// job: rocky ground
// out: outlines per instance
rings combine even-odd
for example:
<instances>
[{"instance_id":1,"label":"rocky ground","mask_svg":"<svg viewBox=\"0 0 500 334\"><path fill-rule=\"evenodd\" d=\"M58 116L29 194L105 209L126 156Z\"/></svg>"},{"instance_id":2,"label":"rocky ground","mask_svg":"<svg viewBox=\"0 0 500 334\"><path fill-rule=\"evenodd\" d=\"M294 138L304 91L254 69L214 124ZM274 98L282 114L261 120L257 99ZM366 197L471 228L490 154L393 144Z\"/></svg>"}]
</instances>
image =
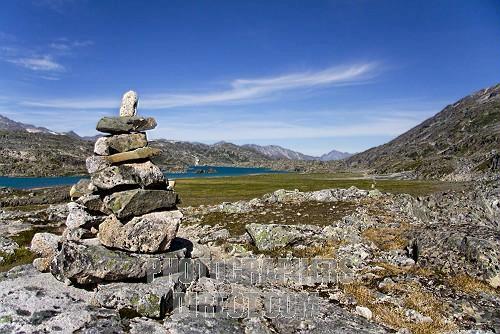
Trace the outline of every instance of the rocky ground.
<instances>
[{"instance_id":1,"label":"rocky ground","mask_svg":"<svg viewBox=\"0 0 500 334\"><path fill-rule=\"evenodd\" d=\"M36 271L32 265L16 266L0 275L0 332L11 333L25 332L190 333L315 333L381 333L398 331L402 333L500 333L499 202L500 189L497 180L477 184L463 191L452 191L416 198L409 195L382 193L378 190L336 189L308 192L279 190L257 199L216 205L181 208L184 218L167 258L198 260L208 267L208 277L202 274L184 279L174 276L163 282L161 278L148 285L129 282L93 285L80 290L78 283L66 285L56 280L53 275ZM33 233L29 226L60 232L68 212L64 205L46 205L33 211L3 211L0 245L5 271L19 262L8 262L17 255L24 255L29 263L34 257L26 247ZM108 253L102 246L83 241L81 248L106 258ZM184 295L184 305L179 309L175 293L162 292L166 286ZM144 260L144 256L134 256L130 263L133 269ZM98 265L80 260L72 267ZM113 263L108 261L106 275L112 275ZM321 275L310 268L319 268Z\"/></svg>"}]
</instances>

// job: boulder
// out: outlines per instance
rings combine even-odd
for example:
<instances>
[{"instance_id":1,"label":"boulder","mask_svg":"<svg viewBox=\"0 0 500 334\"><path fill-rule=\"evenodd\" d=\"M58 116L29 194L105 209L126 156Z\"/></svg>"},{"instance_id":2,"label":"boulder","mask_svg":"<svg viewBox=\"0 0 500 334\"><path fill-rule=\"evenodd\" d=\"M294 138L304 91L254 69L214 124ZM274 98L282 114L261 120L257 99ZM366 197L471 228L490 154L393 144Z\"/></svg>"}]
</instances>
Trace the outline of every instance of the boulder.
<instances>
[{"instance_id":1,"label":"boulder","mask_svg":"<svg viewBox=\"0 0 500 334\"><path fill-rule=\"evenodd\" d=\"M110 216L99 228L98 239L105 246L133 252L154 253L167 250L175 237L183 214L177 210L172 211L156 212L150 213L134 218L125 224L122 224L115 216Z\"/></svg>"},{"instance_id":2,"label":"boulder","mask_svg":"<svg viewBox=\"0 0 500 334\"><path fill-rule=\"evenodd\" d=\"M0 253L11 255L15 253L15 252L19 247L19 245L13 240L9 238L4 236L0 236Z\"/></svg>"},{"instance_id":3,"label":"boulder","mask_svg":"<svg viewBox=\"0 0 500 334\"><path fill-rule=\"evenodd\" d=\"M56 235L51 233L44 232L42 233L37 233L33 236L30 247L31 251L43 257L54 256L57 252L58 244L61 240L61 236Z\"/></svg>"},{"instance_id":4,"label":"boulder","mask_svg":"<svg viewBox=\"0 0 500 334\"><path fill-rule=\"evenodd\" d=\"M94 151L97 155L106 156L116 153L124 152L140 148L147 147L147 138L145 133L131 133L129 134L122 134L103 137L98 138L96 142L94 147Z\"/></svg>"},{"instance_id":5,"label":"boulder","mask_svg":"<svg viewBox=\"0 0 500 334\"><path fill-rule=\"evenodd\" d=\"M172 304L174 292L180 291L179 280L174 280L167 276L156 278L150 283L126 283L122 282L99 285L94 297L94 301L98 306L120 310L126 309L135 311L142 316L153 318L163 318L167 309L167 304Z\"/></svg>"},{"instance_id":6,"label":"boulder","mask_svg":"<svg viewBox=\"0 0 500 334\"><path fill-rule=\"evenodd\" d=\"M95 216L90 214L83 205L81 205L75 202L71 202L67 204L69 212L66 221L66 226L71 229L80 228L89 229L93 227L98 227L101 222L106 218L102 216Z\"/></svg>"},{"instance_id":7,"label":"boulder","mask_svg":"<svg viewBox=\"0 0 500 334\"><path fill-rule=\"evenodd\" d=\"M66 228L63 233L62 236L62 240L67 241L79 241L82 239L86 239L95 238L95 237L97 233L95 233L91 232L96 229L94 228L90 229L78 228Z\"/></svg>"},{"instance_id":8,"label":"boulder","mask_svg":"<svg viewBox=\"0 0 500 334\"><path fill-rule=\"evenodd\" d=\"M163 318L167 312L172 312L174 305L174 293L185 291L192 283L200 278L208 276L208 268L202 261L187 258L177 261L174 271L162 276L154 278L147 283L136 283L124 282L104 284L99 284L92 301L99 306L109 308L124 310L122 309L132 310L143 316L151 318Z\"/></svg>"},{"instance_id":9,"label":"boulder","mask_svg":"<svg viewBox=\"0 0 500 334\"><path fill-rule=\"evenodd\" d=\"M121 104L120 109L120 116L123 117L128 117L135 116L136 114L138 99L137 93L133 91L128 91L123 95Z\"/></svg>"},{"instance_id":10,"label":"boulder","mask_svg":"<svg viewBox=\"0 0 500 334\"><path fill-rule=\"evenodd\" d=\"M154 118L147 118L136 116L132 116L130 117L105 117L101 119L98 123L96 127L97 131L107 133L116 134L132 132L139 132L154 129L157 124Z\"/></svg>"},{"instance_id":11,"label":"boulder","mask_svg":"<svg viewBox=\"0 0 500 334\"><path fill-rule=\"evenodd\" d=\"M92 307L88 304L92 294L88 291L63 284L55 279L51 274L38 272L31 265L17 266L9 271L5 277L0 277L0 333L117 333L123 333L123 328L118 311L102 308Z\"/></svg>"},{"instance_id":12,"label":"boulder","mask_svg":"<svg viewBox=\"0 0 500 334\"><path fill-rule=\"evenodd\" d=\"M299 242L305 245L310 244L314 239L318 239L322 230L321 227L310 225L290 225L268 224L259 224L253 223L245 226L246 230L252 239L256 246L261 251L267 251L275 249L283 248L287 246L291 246Z\"/></svg>"},{"instance_id":13,"label":"boulder","mask_svg":"<svg viewBox=\"0 0 500 334\"><path fill-rule=\"evenodd\" d=\"M111 162L107 159L106 160L106 156L93 155L93 156L88 157L86 160L86 167L87 171L91 174L111 166Z\"/></svg>"},{"instance_id":14,"label":"boulder","mask_svg":"<svg viewBox=\"0 0 500 334\"><path fill-rule=\"evenodd\" d=\"M93 193L92 192L92 188L90 179L80 179L75 186L74 184L70 190L70 197L73 198L78 198L87 194Z\"/></svg>"},{"instance_id":15,"label":"boulder","mask_svg":"<svg viewBox=\"0 0 500 334\"><path fill-rule=\"evenodd\" d=\"M76 200L75 203L79 204L85 207L88 211L95 212L100 212L105 214L109 214L112 212L104 206L104 202L103 201L99 195L94 195L90 194L81 197Z\"/></svg>"},{"instance_id":16,"label":"boulder","mask_svg":"<svg viewBox=\"0 0 500 334\"><path fill-rule=\"evenodd\" d=\"M51 272L58 280L63 281L68 280L73 283L82 284L91 284L95 283L134 280L145 279L150 275L162 268L163 262L169 259L182 257L185 252L173 252L154 255L132 254L115 250L111 250L101 245L97 239L90 239L79 242L67 241L62 244L61 249L51 263Z\"/></svg>"},{"instance_id":17,"label":"boulder","mask_svg":"<svg viewBox=\"0 0 500 334\"><path fill-rule=\"evenodd\" d=\"M161 170L155 165L149 161L142 163L133 163L116 166L111 166L92 174L92 181L95 186L101 189L109 190L117 186L134 186L147 187L153 185L157 185L164 184L166 189L166 179Z\"/></svg>"},{"instance_id":18,"label":"boulder","mask_svg":"<svg viewBox=\"0 0 500 334\"><path fill-rule=\"evenodd\" d=\"M178 201L178 194L172 191L162 190L151 190L135 189L126 191L116 192L104 198L104 202L107 209L112 212L120 219L132 216L137 216L161 209L167 209L174 208Z\"/></svg>"}]
</instances>

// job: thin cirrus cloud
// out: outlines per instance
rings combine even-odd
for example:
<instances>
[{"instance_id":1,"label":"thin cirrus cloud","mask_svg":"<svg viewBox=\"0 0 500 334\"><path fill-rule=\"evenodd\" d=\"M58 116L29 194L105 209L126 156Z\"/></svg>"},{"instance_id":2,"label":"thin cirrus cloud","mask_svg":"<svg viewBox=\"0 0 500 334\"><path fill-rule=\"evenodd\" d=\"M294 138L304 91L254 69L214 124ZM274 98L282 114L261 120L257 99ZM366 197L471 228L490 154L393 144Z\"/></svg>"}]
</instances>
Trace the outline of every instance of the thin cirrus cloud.
<instances>
[{"instance_id":1,"label":"thin cirrus cloud","mask_svg":"<svg viewBox=\"0 0 500 334\"><path fill-rule=\"evenodd\" d=\"M192 106L215 105L250 102L273 97L277 93L292 90L307 89L324 86L352 85L363 83L372 78L376 75L378 68L377 63L364 63L347 66L332 67L319 71L288 74L274 77L251 79L237 79L230 82L230 87L225 90L206 93L190 94L172 94L171 93L142 95L140 103L142 109L166 109L176 107ZM115 108L118 103L116 99L50 99L43 101L22 101L22 105L34 107L77 109L102 109Z\"/></svg>"},{"instance_id":2,"label":"thin cirrus cloud","mask_svg":"<svg viewBox=\"0 0 500 334\"><path fill-rule=\"evenodd\" d=\"M65 70L65 67L61 64L57 62L49 55L39 56L29 57L14 59L7 59L8 62L31 70L36 71L52 72L55 71L60 72Z\"/></svg>"},{"instance_id":3,"label":"thin cirrus cloud","mask_svg":"<svg viewBox=\"0 0 500 334\"><path fill-rule=\"evenodd\" d=\"M264 140L302 139L313 138L332 138L374 136L393 136L398 135L419 123L419 120L404 118L385 119L381 118L379 119L369 119L353 124L346 124L330 125L324 126L315 124L307 125L302 125L285 122L255 122L250 121L218 122L214 122L204 123L198 126L192 123L175 123L175 127L164 127L152 133L154 138L189 138L190 141L199 141L204 142L217 141L221 140L221 133L225 134L223 140L234 141L251 141L255 139ZM162 123L170 124L167 121Z\"/></svg>"}]
</instances>

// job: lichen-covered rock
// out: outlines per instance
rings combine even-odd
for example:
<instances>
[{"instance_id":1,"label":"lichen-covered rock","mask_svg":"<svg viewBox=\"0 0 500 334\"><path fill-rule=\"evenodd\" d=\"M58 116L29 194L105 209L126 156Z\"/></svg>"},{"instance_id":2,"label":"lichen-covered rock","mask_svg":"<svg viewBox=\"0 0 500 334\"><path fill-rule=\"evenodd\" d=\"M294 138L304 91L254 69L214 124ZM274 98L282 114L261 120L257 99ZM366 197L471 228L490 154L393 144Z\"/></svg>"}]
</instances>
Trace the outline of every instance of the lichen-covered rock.
<instances>
[{"instance_id":1,"label":"lichen-covered rock","mask_svg":"<svg viewBox=\"0 0 500 334\"><path fill-rule=\"evenodd\" d=\"M154 129L157 124L154 118L147 118L136 116L132 116L130 117L105 117L101 119L98 123L96 127L97 131L107 133L116 134L132 132L139 132Z\"/></svg>"},{"instance_id":2,"label":"lichen-covered rock","mask_svg":"<svg viewBox=\"0 0 500 334\"><path fill-rule=\"evenodd\" d=\"M105 207L103 200L102 200L100 195L95 194L95 195L91 194L80 197L75 202L85 207L88 211L93 212L98 212L106 214L110 214L111 212L110 210Z\"/></svg>"},{"instance_id":3,"label":"lichen-covered rock","mask_svg":"<svg viewBox=\"0 0 500 334\"><path fill-rule=\"evenodd\" d=\"M169 209L174 208L178 201L177 193L165 190L151 190L135 189L126 191L116 192L104 198L104 202L107 209L111 211L120 219L132 216L138 216L161 209Z\"/></svg>"},{"instance_id":4,"label":"lichen-covered rock","mask_svg":"<svg viewBox=\"0 0 500 334\"><path fill-rule=\"evenodd\" d=\"M172 304L173 293L181 290L180 284L178 280L172 280L169 276L155 278L151 283L126 283L122 282L99 285L97 290L94 295L94 302L101 307L111 308L119 310L124 309L129 309L134 311L143 316L151 318L163 318L167 309L168 304Z\"/></svg>"},{"instance_id":5,"label":"lichen-covered rock","mask_svg":"<svg viewBox=\"0 0 500 334\"><path fill-rule=\"evenodd\" d=\"M123 328L118 311L89 306L89 302L92 292L65 285L55 279L52 275L38 272L30 265L15 268L8 272L5 278L0 279L0 333L51 333L55 332L68 333L123 333Z\"/></svg>"},{"instance_id":6,"label":"lichen-covered rock","mask_svg":"<svg viewBox=\"0 0 500 334\"><path fill-rule=\"evenodd\" d=\"M128 91L123 95L120 108L120 116L124 117L128 117L135 116L136 114L138 101L138 97L136 92L134 91Z\"/></svg>"},{"instance_id":7,"label":"lichen-covered rock","mask_svg":"<svg viewBox=\"0 0 500 334\"><path fill-rule=\"evenodd\" d=\"M94 185L100 189L109 190L118 186L135 186L146 187L154 185L159 185L164 184L166 189L166 178L159 168L151 162L149 161L142 163L132 163L109 167L92 174L92 181Z\"/></svg>"},{"instance_id":8,"label":"lichen-covered rock","mask_svg":"<svg viewBox=\"0 0 500 334\"><path fill-rule=\"evenodd\" d=\"M75 202L71 202L67 204L69 213L66 222L66 226L71 229L80 228L89 229L93 227L98 227L100 223L106 218L102 216L95 216L90 214L83 205L81 205Z\"/></svg>"},{"instance_id":9,"label":"lichen-covered rock","mask_svg":"<svg viewBox=\"0 0 500 334\"><path fill-rule=\"evenodd\" d=\"M16 249L18 249L19 245L13 240L9 238L4 236L0 236L0 253L5 253L3 254L11 255L15 253Z\"/></svg>"},{"instance_id":10,"label":"lichen-covered rock","mask_svg":"<svg viewBox=\"0 0 500 334\"><path fill-rule=\"evenodd\" d=\"M299 242L306 245L311 243L312 240L322 231L321 227L310 225L290 225L268 224L257 224L253 223L245 226L246 230L251 237L257 248L262 251L271 250L293 245L299 243Z\"/></svg>"},{"instance_id":11,"label":"lichen-covered rock","mask_svg":"<svg viewBox=\"0 0 500 334\"><path fill-rule=\"evenodd\" d=\"M109 136L101 137L97 139L94 148L94 153L101 156L108 156L112 154L124 152L142 148L147 146L147 138L145 133L131 133L129 134L121 134Z\"/></svg>"},{"instance_id":12,"label":"lichen-covered rock","mask_svg":"<svg viewBox=\"0 0 500 334\"><path fill-rule=\"evenodd\" d=\"M89 157L86 160L86 167L87 171L91 174L111 166L111 162L108 160L106 156L94 155Z\"/></svg>"},{"instance_id":13,"label":"lichen-covered rock","mask_svg":"<svg viewBox=\"0 0 500 334\"><path fill-rule=\"evenodd\" d=\"M175 237L183 214L177 210L172 211L156 212L150 213L137 217L135 217L125 224L122 224L116 217L110 216L99 228L98 239L105 246L133 252L153 253L168 250L172 241Z\"/></svg>"},{"instance_id":14,"label":"lichen-covered rock","mask_svg":"<svg viewBox=\"0 0 500 334\"><path fill-rule=\"evenodd\" d=\"M83 284L88 284L104 282L126 281L133 279L144 279L149 275L155 272L162 266L162 261L175 257L178 258L181 253L177 252L173 252L154 255L131 254L126 252L111 250L103 246L95 239L90 239L80 242L67 241L63 243L60 250L54 259L51 264L51 272L58 280L63 281L68 280L74 283Z\"/></svg>"},{"instance_id":15,"label":"lichen-covered rock","mask_svg":"<svg viewBox=\"0 0 500 334\"><path fill-rule=\"evenodd\" d=\"M34 267L41 272L45 272L49 271L51 262L55 256L57 252L58 244L61 240L61 237L51 233L36 233L33 237L30 248L32 252L33 252L41 257L36 259L32 262Z\"/></svg>"}]
</instances>

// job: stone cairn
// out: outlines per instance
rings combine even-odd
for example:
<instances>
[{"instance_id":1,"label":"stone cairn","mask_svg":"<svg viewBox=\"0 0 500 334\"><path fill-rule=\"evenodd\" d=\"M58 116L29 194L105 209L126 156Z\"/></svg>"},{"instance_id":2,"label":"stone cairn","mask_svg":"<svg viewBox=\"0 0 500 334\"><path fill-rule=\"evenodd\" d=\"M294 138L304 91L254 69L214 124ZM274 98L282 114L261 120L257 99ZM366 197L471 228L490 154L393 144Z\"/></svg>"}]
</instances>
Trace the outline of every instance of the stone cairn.
<instances>
[{"instance_id":1,"label":"stone cairn","mask_svg":"<svg viewBox=\"0 0 500 334\"><path fill-rule=\"evenodd\" d=\"M42 256L34 261L34 266L41 271L50 271L59 280L79 286L93 286L95 290L93 301L97 306L131 310L143 316L159 318L172 307L172 292L185 290L186 263L196 265L195 275L188 275L190 279L196 279L200 273L206 276L206 267L200 261L186 258L187 248L171 247L183 215L177 208L179 198L160 169L149 159L161 152L157 149L149 147L145 131L155 128L157 124L153 118L145 118L136 115L138 99L136 92L130 91L123 96L119 117L104 117L98 122L96 130L108 134L95 142L94 155L86 159L86 166L91 178L80 180L70 191L72 202L67 205L69 211L66 222L66 229L61 237L46 233L36 234L32 242L32 250Z\"/></svg>"}]
</instances>

